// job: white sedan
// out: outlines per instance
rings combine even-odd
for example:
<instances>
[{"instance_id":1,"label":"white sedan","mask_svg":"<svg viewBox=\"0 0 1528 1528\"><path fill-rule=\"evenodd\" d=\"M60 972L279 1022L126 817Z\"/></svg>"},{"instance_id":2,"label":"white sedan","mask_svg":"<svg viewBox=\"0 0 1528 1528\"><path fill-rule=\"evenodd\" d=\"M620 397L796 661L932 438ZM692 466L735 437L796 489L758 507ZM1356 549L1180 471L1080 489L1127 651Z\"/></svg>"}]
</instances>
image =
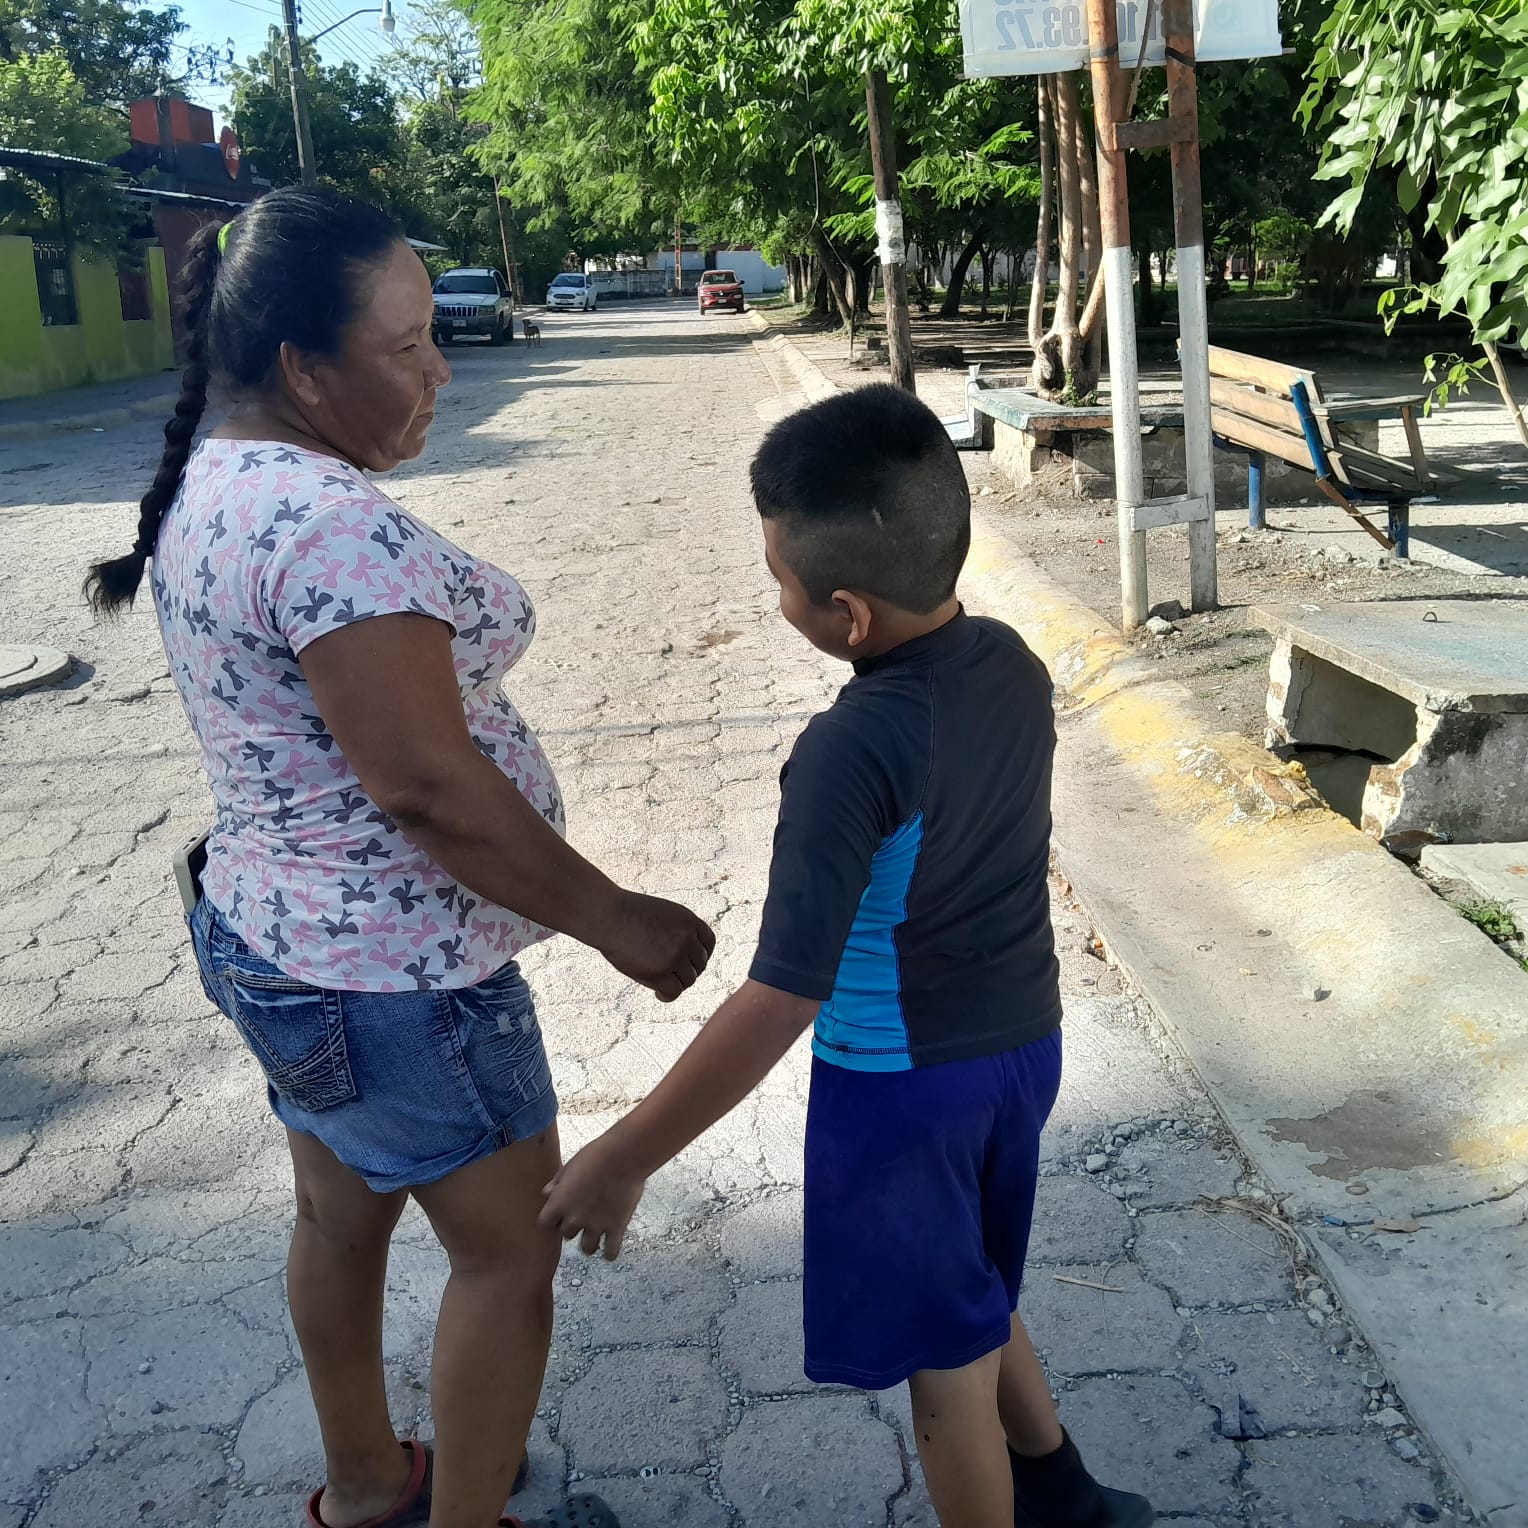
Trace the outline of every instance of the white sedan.
<instances>
[{"instance_id":1,"label":"white sedan","mask_svg":"<svg viewBox=\"0 0 1528 1528\"><path fill-rule=\"evenodd\" d=\"M584 272L562 272L554 278L548 290L546 305L549 310L571 310L587 312L597 311L597 295L591 279Z\"/></svg>"}]
</instances>

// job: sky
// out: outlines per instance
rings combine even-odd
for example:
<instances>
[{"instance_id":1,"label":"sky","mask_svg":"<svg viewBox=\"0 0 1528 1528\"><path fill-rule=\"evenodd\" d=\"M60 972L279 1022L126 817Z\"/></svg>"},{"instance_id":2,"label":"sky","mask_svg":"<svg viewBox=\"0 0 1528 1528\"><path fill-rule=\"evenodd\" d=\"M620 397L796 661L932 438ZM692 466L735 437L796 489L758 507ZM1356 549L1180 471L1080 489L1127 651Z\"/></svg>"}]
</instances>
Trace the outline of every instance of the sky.
<instances>
[{"instance_id":1,"label":"sky","mask_svg":"<svg viewBox=\"0 0 1528 1528\"><path fill-rule=\"evenodd\" d=\"M270 25L281 25L281 0L177 0L188 28L180 42L215 43L220 46L231 38L236 61L242 64L263 48ZM334 65L350 59L364 68L380 59L391 47L379 24L380 6L376 12L360 16L335 29L317 45L323 60ZM299 0L299 31L308 38L360 7L367 0ZM195 99L221 115L226 105L226 87L202 84L191 89ZM401 24L407 12L407 0L395 0L394 8Z\"/></svg>"}]
</instances>

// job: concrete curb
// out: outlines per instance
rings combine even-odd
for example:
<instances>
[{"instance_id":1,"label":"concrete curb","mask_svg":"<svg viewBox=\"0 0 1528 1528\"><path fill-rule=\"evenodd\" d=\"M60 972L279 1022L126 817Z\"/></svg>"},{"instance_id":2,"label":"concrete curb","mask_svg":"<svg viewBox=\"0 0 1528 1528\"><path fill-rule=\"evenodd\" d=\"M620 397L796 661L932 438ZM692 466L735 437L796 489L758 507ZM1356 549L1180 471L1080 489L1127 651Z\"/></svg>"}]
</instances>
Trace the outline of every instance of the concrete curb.
<instances>
[{"instance_id":1,"label":"concrete curb","mask_svg":"<svg viewBox=\"0 0 1528 1528\"><path fill-rule=\"evenodd\" d=\"M750 307L744 316L753 328L768 334L769 338L754 343L774 355L789 373L809 402L819 401L836 393L839 389L804 352L782 332L774 328L766 316L758 310Z\"/></svg>"},{"instance_id":2,"label":"concrete curb","mask_svg":"<svg viewBox=\"0 0 1528 1528\"><path fill-rule=\"evenodd\" d=\"M1356 1323L1382 1357L1416 1418L1478 1506L1497 1524L1528 1525L1528 1459L1514 1440L1528 1436L1528 1397L1517 1378L1528 1362L1528 1089L1528 976L1375 843L1314 798L1301 774L1242 736L1215 731L1185 686L1164 678L1105 622L1023 556L999 526L980 517L963 587L970 602L1020 628L1065 691L1058 729L1055 853L1103 940L1197 1070L1247 1153L1306 1234ZM777 333L793 369L815 366L799 348ZM1417 1233L1379 1229L1417 1223Z\"/></svg>"},{"instance_id":3,"label":"concrete curb","mask_svg":"<svg viewBox=\"0 0 1528 1528\"><path fill-rule=\"evenodd\" d=\"M75 415L67 415L27 422L0 422L0 441L24 441L42 436L91 430L104 430L117 428L144 418L167 419L174 409L179 392L168 392L132 404Z\"/></svg>"}]
</instances>

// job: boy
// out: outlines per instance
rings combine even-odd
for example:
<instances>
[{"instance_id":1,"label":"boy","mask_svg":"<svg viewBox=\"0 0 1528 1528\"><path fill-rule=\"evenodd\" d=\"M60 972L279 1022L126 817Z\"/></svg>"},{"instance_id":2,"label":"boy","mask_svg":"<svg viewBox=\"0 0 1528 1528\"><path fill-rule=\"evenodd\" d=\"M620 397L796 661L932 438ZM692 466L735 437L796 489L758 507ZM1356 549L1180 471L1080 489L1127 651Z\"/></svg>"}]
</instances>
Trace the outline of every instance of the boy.
<instances>
[{"instance_id":1,"label":"boy","mask_svg":"<svg viewBox=\"0 0 1528 1528\"><path fill-rule=\"evenodd\" d=\"M543 1222L614 1259L647 1177L744 1098L816 1020L805 1151L804 1326L808 1378L875 1390L910 1382L917 1447L942 1528L1138 1528L1155 1520L1146 1500L1098 1486L1060 1426L1043 1371L1015 1312L1037 1182L1039 1134L1059 1089L1061 1011L1047 888L1053 724L1048 675L1013 631L964 614L954 591L970 542L970 501L963 469L939 419L908 393L879 385L836 396L777 423L758 451L750 475L784 618L824 652L853 663L856 676L802 734L784 774L768 896L750 980L723 1005L653 1093L552 1180Z\"/></svg>"}]
</instances>

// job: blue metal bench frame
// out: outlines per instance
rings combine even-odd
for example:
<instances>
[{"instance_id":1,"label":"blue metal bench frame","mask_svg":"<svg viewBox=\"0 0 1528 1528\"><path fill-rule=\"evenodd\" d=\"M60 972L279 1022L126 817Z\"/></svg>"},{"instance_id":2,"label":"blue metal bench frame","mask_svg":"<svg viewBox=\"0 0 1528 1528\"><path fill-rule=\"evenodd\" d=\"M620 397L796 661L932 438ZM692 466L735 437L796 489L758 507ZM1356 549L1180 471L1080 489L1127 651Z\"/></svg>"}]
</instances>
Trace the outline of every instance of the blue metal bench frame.
<instances>
[{"instance_id":1,"label":"blue metal bench frame","mask_svg":"<svg viewBox=\"0 0 1528 1528\"><path fill-rule=\"evenodd\" d=\"M1372 487L1352 482L1348 473L1339 474L1334 465L1305 383L1297 380L1290 384L1290 397L1296 411L1309 457L1309 465L1323 494L1358 519L1378 539L1387 539L1396 557L1409 558L1409 514L1412 503L1435 503L1437 497L1397 486ZM1249 528L1266 529L1265 474L1268 454L1217 435L1213 438L1217 447L1245 455L1248 461ZM1386 506L1388 538L1382 538L1356 506L1381 503Z\"/></svg>"}]
</instances>

